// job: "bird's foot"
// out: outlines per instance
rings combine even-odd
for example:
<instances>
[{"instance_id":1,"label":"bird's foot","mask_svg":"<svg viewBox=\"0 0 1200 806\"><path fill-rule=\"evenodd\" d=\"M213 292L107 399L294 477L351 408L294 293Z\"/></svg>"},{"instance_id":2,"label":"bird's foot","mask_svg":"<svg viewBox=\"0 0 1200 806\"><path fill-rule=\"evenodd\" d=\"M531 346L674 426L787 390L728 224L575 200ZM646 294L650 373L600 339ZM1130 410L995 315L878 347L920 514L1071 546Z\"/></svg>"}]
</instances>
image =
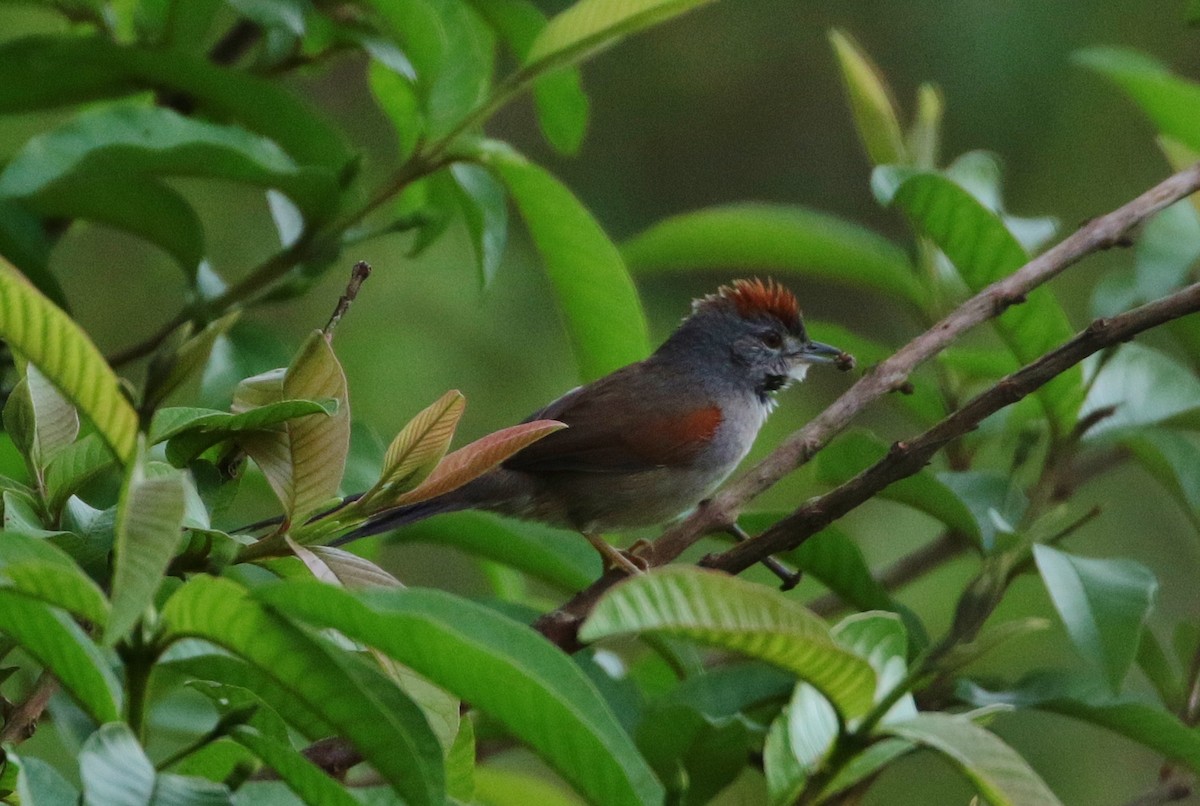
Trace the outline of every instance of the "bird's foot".
<instances>
[{"instance_id":1,"label":"bird's foot","mask_svg":"<svg viewBox=\"0 0 1200 806\"><path fill-rule=\"evenodd\" d=\"M603 559L605 571L613 569L619 569L631 576L636 576L645 572L649 566L646 560L629 551L620 551L607 542L602 536L584 533L585 537L600 554Z\"/></svg>"}]
</instances>

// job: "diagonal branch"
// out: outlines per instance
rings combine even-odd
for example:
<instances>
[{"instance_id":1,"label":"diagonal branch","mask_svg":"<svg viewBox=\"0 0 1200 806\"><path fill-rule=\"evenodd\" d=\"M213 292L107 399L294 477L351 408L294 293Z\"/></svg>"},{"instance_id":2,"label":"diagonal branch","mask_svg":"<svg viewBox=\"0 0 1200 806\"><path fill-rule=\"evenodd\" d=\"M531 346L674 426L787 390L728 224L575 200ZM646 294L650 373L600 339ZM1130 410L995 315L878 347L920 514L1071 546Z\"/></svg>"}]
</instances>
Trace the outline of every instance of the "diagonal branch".
<instances>
[{"instance_id":1,"label":"diagonal branch","mask_svg":"<svg viewBox=\"0 0 1200 806\"><path fill-rule=\"evenodd\" d=\"M1200 162L1172 176L1116 210L1092 221L1006 278L988 286L867 373L820 415L788 438L778 449L689 517L666 531L643 556L652 567L668 563L705 535L734 524L738 511L748 502L809 459L867 407L886 394L902 387L915 369L973 327L999 315L1010 306L1021 302L1028 293L1090 253L1126 243L1131 232L1155 213L1200 189ZM568 649L575 647L578 624L605 591L624 577L620 572L609 572L556 611L544 616L534 625L554 642ZM735 547L738 569L749 553L757 554L756 539Z\"/></svg>"},{"instance_id":2,"label":"diagonal branch","mask_svg":"<svg viewBox=\"0 0 1200 806\"><path fill-rule=\"evenodd\" d=\"M1200 283L1196 283L1174 294L1108 319L1097 319L1078 335L1060 347L1005 378L914 439L895 443L887 456L849 481L800 508L754 539L741 543L721 554L704 558L703 565L737 574L763 557L794 548L810 536L870 498L892 483L919 472L943 446L977 427L982 420L1003 408L1015 403L1100 349L1126 341L1146 330L1200 310Z\"/></svg>"}]
</instances>

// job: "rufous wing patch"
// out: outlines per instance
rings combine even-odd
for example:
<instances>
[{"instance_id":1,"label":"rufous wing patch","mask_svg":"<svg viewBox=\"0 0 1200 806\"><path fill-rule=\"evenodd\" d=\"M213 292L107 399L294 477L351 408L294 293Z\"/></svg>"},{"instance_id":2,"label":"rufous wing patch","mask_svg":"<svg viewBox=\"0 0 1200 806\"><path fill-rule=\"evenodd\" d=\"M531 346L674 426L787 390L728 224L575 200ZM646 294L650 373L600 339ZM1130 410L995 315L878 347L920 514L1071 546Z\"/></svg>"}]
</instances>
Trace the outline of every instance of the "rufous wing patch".
<instances>
[{"instance_id":1,"label":"rufous wing patch","mask_svg":"<svg viewBox=\"0 0 1200 806\"><path fill-rule=\"evenodd\" d=\"M632 449L653 465L676 465L692 460L714 437L723 419L719 406L711 405L691 411L682 417L656 418L637 434L627 434L626 439Z\"/></svg>"}]
</instances>

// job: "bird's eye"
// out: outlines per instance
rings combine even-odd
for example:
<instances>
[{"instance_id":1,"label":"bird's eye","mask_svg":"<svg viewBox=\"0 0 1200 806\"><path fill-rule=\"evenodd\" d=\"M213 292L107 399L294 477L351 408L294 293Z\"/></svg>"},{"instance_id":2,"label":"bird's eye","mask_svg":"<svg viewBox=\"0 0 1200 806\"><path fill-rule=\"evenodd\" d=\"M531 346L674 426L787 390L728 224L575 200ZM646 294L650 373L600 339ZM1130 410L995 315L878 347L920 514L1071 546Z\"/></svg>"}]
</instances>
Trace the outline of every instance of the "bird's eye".
<instances>
[{"instance_id":1,"label":"bird's eye","mask_svg":"<svg viewBox=\"0 0 1200 806\"><path fill-rule=\"evenodd\" d=\"M767 347L773 349L780 349L783 345L783 337L777 331L771 330L762 332L759 337L762 343Z\"/></svg>"}]
</instances>

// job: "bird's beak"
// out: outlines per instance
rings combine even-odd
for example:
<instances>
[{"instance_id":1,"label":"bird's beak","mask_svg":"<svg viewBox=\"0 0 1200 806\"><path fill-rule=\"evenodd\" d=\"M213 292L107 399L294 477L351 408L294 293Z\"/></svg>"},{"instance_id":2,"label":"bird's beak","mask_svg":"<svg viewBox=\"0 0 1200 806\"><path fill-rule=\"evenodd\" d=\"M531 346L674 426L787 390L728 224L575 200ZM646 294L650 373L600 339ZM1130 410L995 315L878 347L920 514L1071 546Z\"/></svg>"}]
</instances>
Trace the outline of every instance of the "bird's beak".
<instances>
[{"instance_id":1,"label":"bird's beak","mask_svg":"<svg viewBox=\"0 0 1200 806\"><path fill-rule=\"evenodd\" d=\"M789 374L793 379L802 381L805 377L809 367L815 364L831 364L842 370L848 370L854 367L854 358L838 348L823 343L810 341L800 346L798 350L789 354L792 364Z\"/></svg>"},{"instance_id":2,"label":"bird's beak","mask_svg":"<svg viewBox=\"0 0 1200 806\"><path fill-rule=\"evenodd\" d=\"M801 347L797 359L810 364L831 364L844 362L848 355L838 348L819 342L809 341Z\"/></svg>"}]
</instances>

